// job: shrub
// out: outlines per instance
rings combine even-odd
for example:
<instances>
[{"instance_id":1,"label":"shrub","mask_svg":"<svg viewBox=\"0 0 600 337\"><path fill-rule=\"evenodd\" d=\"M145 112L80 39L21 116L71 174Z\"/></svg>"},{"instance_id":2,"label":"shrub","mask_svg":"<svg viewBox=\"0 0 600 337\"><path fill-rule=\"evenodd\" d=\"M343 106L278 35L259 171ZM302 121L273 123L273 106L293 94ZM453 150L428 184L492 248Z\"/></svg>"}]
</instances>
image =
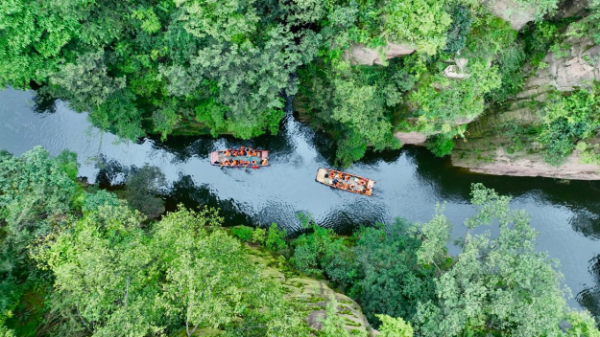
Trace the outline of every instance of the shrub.
<instances>
[{"instance_id":1,"label":"shrub","mask_svg":"<svg viewBox=\"0 0 600 337\"><path fill-rule=\"evenodd\" d=\"M262 245L265 243L266 231L263 229L259 227L258 227L254 229L254 230L251 241L256 244L258 244Z\"/></svg>"},{"instance_id":2,"label":"shrub","mask_svg":"<svg viewBox=\"0 0 600 337\"><path fill-rule=\"evenodd\" d=\"M268 231L267 237L265 245L267 249L277 252L281 252L287 249L287 245L285 238L286 234L285 231L279 230L277 225L274 223L272 223Z\"/></svg>"},{"instance_id":3,"label":"shrub","mask_svg":"<svg viewBox=\"0 0 600 337\"><path fill-rule=\"evenodd\" d=\"M242 225L232 228L232 234L237 237L242 241L244 242L248 242L252 240L253 236L253 229L250 227Z\"/></svg>"},{"instance_id":4,"label":"shrub","mask_svg":"<svg viewBox=\"0 0 600 337\"><path fill-rule=\"evenodd\" d=\"M595 135L600 128L600 117L598 114L599 103L594 91L580 90L567 96L555 92L549 99L549 103L543 108L543 115L544 127L538 137L538 141L545 146L545 161L553 165L560 165L564 160L575 148L575 144L581 140L587 139Z\"/></svg>"},{"instance_id":5,"label":"shrub","mask_svg":"<svg viewBox=\"0 0 600 337\"><path fill-rule=\"evenodd\" d=\"M441 157L451 154L454 144L452 135L442 134L433 136L427 144L427 148L435 155Z\"/></svg>"}]
</instances>

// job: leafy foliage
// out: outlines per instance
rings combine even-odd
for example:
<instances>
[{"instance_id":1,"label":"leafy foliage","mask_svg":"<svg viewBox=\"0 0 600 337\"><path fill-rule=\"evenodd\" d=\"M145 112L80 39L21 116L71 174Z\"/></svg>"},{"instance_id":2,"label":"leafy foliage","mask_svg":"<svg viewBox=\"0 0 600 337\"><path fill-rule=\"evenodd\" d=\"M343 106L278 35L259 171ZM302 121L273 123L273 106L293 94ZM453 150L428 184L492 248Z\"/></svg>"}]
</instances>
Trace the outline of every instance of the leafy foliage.
<instances>
[{"instance_id":1,"label":"leafy foliage","mask_svg":"<svg viewBox=\"0 0 600 337\"><path fill-rule=\"evenodd\" d=\"M548 99L550 103L545 106L543 112L544 127L538 137L541 144L545 146L545 159L549 164L558 165L575 149L577 142L587 139L596 135L600 126L600 121L598 117L599 101L596 97L595 91L580 90L570 95L566 96L556 93Z\"/></svg>"},{"instance_id":2,"label":"leafy foliage","mask_svg":"<svg viewBox=\"0 0 600 337\"><path fill-rule=\"evenodd\" d=\"M312 31L295 29L296 25L310 23L319 19L323 11L316 7L311 14L300 14L318 5L303 3L287 4L276 2L272 11L259 15L262 4L245 0L211 2L197 1L149 1L143 0L90 2L10 0L0 14L0 44L7 47L0 52L0 84L27 88L30 82L49 86L55 97L67 99L76 111L88 111L94 124L129 139L141 136L146 132L158 132L164 137L176 131L180 124L195 118L211 129L214 134L228 132L243 138L255 137L268 130L276 132L283 113L282 89L293 95L297 86L288 76L298 67L310 61L317 51L319 37ZM283 21L287 15L290 22Z\"/></svg>"},{"instance_id":3,"label":"leafy foliage","mask_svg":"<svg viewBox=\"0 0 600 337\"><path fill-rule=\"evenodd\" d=\"M295 248L293 261L298 269L316 276L324 275L358 300L370 322L376 323L375 315L383 313L395 317L411 317L415 311L418 302L427 300L433 295L432 270L420 266L417 255L420 243L410 232L407 224L397 220L395 225L385 231L381 228L363 228L355 235L356 245L348 249L341 239L336 239L332 231L314 226L312 234L300 236L294 243Z\"/></svg>"},{"instance_id":4,"label":"leafy foliage","mask_svg":"<svg viewBox=\"0 0 600 337\"><path fill-rule=\"evenodd\" d=\"M336 65L331 63L308 68L306 72L301 72L300 76L305 89L304 94L310 98L308 105L309 113L314 117L317 124L326 127L334 133L338 142L338 150L337 155L338 161L342 166L346 166L364 156L368 144L376 150L382 150L386 148L396 148L401 144L392 136L392 115L399 104L403 102L403 93L412 88L416 79L410 67L403 67L403 62L410 63L412 59L404 61L394 61L390 63L389 68L376 68L365 66L335 69Z\"/></svg>"},{"instance_id":5,"label":"leafy foliage","mask_svg":"<svg viewBox=\"0 0 600 337\"><path fill-rule=\"evenodd\" d=\"M452 22L448 29L448 36L446 44L442 50L448 53L453 54L459 51L465 47L467 35L470 31L473 20L470 9L466 6L458 4L454 6L451 12Z\"/></svg>"},{"instance_id":6,"label":"leafy foliage","mask_svg":"<svg viewBox=\"0 0 600 337\"><path fill-rule=\"evenodd\" d=\"M252 228L250 227L245 226L241 225L242 226L237 226L233 228L232 227L231 233L238 238L243 242L248 242L252 240L254 232Z\"/></svg>"},{"instance_id":7,"label":"leafy foliage","mask_svg":"<svg viewBox=\"0 0 600 337\"><path fill-rule=\"evenodd\" d=\"M285 240L286 235L285 231L279 230L276 224L272 223L267 232L267 235L265 243L266 248L275 252L283 253L287 248L287 244Z\"/></svg>"},{"instance_id":8,"label":"leafy foliage","mask_svg":"<svg viewBox=\"0 0 600 337\"><path fill-rule=\"evenodd\" d=\"M385 19L384 33L388 39L392 41L405 42L416 46L422 52L432 55L439 49L446 45L446 32L452 21L451 17L445 10L445 1L427 0L393 1L385 1L383 11Z\"/></svg>"},{"instance_id":9,"label":"leafy foliage","mask_svg":"<svg viewBox=\"0 0 600 337\"><path fill-rule=\"evenodd\" d=\"M464 223L469 228L476 228L483 225L490 225L495 221L499 222L500 234L493 240L488 233L473 235L469 233L461 243L462 252L454 259L453 265L435 281L436 298L430 302L420 303L415 320L419 336L459 336L464 335L483 336L489 333L493 334L527 336L562 335L559 325L567 311L565 299L566 290L561 287L561 274L555 271L556 261L550 259L547 254L536 251L535 244L536 232L529 226L527 214L522 211L513 211L509 209L510 198L500 196L479 184L474 184L472 204L479 206L479 212Z\"/></svg>"},{"instance_id":10,"label":"leafy foliage","mask_svg":"<svg viewBox=\"0 0 600 337\"><path fill-rule=\"evenodd\" d=\"M382 328L380 330L382 337L413 337L413 330L410 324L406 322L401 318L395 318L385 315L376 315L381 320L382 324Z\"/></svg>"}]
</instances>

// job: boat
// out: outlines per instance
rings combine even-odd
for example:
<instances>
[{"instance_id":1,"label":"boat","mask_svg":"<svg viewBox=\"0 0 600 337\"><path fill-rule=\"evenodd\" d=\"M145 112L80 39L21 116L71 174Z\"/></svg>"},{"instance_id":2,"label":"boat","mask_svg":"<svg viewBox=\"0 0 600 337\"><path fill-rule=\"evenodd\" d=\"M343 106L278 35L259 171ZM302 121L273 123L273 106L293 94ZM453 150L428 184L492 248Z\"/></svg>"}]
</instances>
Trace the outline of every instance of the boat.
<instances>
[{"instance_id":1,"label":"boat","mask_svg":"<svg viewBox=\"0 0 600 337\"><path fill-rule=\"evenodd\" d=\"M229 167L249 167L255 169L262 167L269 166L269 150L257 150L250 148L241 147L238 149L228 149L211 152L210 157L210 162L212 166Z\"/></svg>"},{"instance_id":2,"label":"boat","mask_svg":"<svg viewBox=\"0 0 600 337\"><path fill-rule=\"evenodd\" d=\"M317 173L316 181L325 185L338 189L358 194L372 196L372 192L375 181L351 174L331 169L320 168Z\"/></svg>"}]
</instances>

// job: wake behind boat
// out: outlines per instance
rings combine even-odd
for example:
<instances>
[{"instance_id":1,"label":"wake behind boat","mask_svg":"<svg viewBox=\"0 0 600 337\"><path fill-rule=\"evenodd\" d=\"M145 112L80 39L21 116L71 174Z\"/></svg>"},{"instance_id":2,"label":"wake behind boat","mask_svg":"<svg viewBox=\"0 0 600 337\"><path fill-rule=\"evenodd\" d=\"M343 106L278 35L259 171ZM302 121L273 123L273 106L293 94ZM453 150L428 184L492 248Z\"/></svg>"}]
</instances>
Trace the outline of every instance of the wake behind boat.
<instances>
[{"instance_id":1,"label":"wake behind boat","mask_svg":"<svg viewBox=\"0 0 600 337\"><path fill-rule=\"evenodd\" d=\"M257 150L250 148L246 148L242 146L238 149L230 149L211 152L210 157L210 162L212 166L229 167L249 167L255 169L269 165L268 156L269 158L269 151L265 150Z\"/></svg>"},{"instance_id":2,"label":"wake behind boat","mask_svg":"<svg viewBox=\"0 0 600 337\"><path fill-rule=\"evenodd\" d=\"M372 191L375 181L351 174L339 171L320 168L317 173L316 181L328 186L357 194L372 196Z\"/></svg>"}]
</instances>

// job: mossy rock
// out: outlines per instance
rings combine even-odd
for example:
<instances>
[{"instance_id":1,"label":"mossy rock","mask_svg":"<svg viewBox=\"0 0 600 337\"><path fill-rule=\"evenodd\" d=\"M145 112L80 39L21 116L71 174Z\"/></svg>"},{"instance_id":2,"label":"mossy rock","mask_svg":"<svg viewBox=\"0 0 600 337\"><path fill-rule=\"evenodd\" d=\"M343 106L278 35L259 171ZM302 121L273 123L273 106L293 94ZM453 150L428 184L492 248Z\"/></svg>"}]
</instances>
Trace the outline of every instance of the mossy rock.
<instances>
[{"instance_id":1,"label":"mossy rock","mask_svg":"<svg viewBox=\"0 0 600 337\"><path fill-rule=\"evenodd\" d=\"M348 331L358 330L364 333L373 331L371 327L358 304L346 295L337 292L331 288L325 281L303 276L296 272L290 274L283 271L279 267L281 264L278 258L258 247L246 245L246 249L250 252L249 256L252 263L263 266L260 268L265 276L280 284L286 299L300 312L305 312L307 316L307 322L310 326L310 318L316 319L323 313L330 299L334 297L339 304L337 309L338 315L344 319L345 327ZM319 326L315 320L315 326Z\"/></svg>"}]
</instances>

